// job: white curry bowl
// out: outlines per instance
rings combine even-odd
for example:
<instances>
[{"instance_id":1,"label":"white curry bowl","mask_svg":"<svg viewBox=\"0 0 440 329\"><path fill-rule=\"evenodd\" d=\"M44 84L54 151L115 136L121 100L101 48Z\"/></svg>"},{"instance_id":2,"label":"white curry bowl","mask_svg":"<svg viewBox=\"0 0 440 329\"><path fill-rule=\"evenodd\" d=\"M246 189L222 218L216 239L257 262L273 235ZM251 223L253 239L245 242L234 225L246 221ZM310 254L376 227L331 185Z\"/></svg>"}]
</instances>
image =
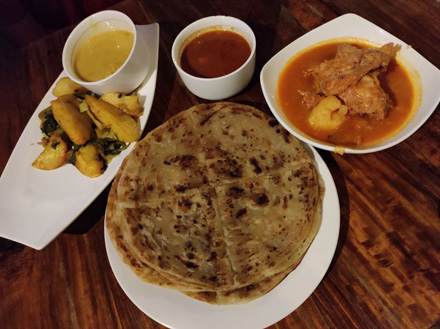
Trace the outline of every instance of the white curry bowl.
<instances>
[{"instance_id":1,"label":"white curry bowl","mask_svg":"<svg viewBox=\"0 0 440 329\"><path fill-rule=\"evenodd\" d=\"M440 84L440 70L424 58L410 46L372 23L354 14L345 14L315 29L294 41L279 52L266 63L261 72L260 79L262 90L266 101L274 116L289 132L299 139L318 148L330 151L335 151L335 146L318 140L306 134L293 125L283 112L277 100L277 86L279 75L291 58L304 49L323 41L340 38L356 38L365 39L380 45L390 42L401 45L399 61L403 63L410 74L415 76L416 82L420 87L416 89L416 98L420 100L420 105L405 126L395 134L374 144L369 144L358 148L338 147L336 152L353 153L371 153L389 148L403 141L413 134L429 117L433 113L440 101L440 94L438 88Z\"/></svg>"},{"instance_id":2,"label":"white curry bowl","mask_svg":"<svg viewBox=\"0 0 440 329\"><path fill-rule=\"evenodd\" d=\"M237 94L245 88L252 78L255 67L256 39L252 29L244 22L236 18L228 16L219 16L221 15L203 18L192 23L182 30L176 38L173 44L171 53L173 62L183 82L190 91L197 96L209 100L218 100L227 98ZM209 31L206 29L227 30L236 32L245 38L251 47L251 54L245 63L236 70L226 75L216 78L202 78L191 75L186 72L181 68L180 61L181 54L187 43L196 37L200 30L200 34Z\"/></svg>"},{"instance_id":3,"label":"white curry bowl","mask_svg":"<svg viewBox=\"0 0 440 329\"><path fill-rule=\"evenodd\" d=\"M132 20L126 15L120 12L111 10L107 10L93 14L79 23L71 33L66 41L63 51L62 60L64 69L68 76L74 81L95 93L100 94L112 91L126 93L132 92L143 82L148 72L148 59L147 48L143 40L138 34L135 26ZM132 49L127 59L121 67L111 75L101 80L93 82L83 81L76 75L73 65L75 47L98 34L105 32L111 30L123 30L128 31L134 34L134 40Z\"/></svg>"}]
</instances>

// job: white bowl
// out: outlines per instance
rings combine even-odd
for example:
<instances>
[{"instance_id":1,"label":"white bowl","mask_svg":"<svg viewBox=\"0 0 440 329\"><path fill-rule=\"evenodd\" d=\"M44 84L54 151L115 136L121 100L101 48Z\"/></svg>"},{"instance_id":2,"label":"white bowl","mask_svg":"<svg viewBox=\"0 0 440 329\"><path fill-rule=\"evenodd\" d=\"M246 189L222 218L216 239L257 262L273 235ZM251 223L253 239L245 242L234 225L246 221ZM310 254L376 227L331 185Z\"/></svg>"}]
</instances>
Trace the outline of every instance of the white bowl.
<instances>
[{"instance_id":1,"label":"white bowl","mask_svg":"<svg viewBox=\"0 0 440 329\"><path fill-rule=\"evenodd\" d=\"M375 144L367 145L360 148L344 148L345 153L368 153L383 150L398 144L413 134L426 121L436 108L440 101L440 71L418 53L410 46L372 23L354 14L345 14L315 29L294 41L279 52L265 64L260 75L261 85L265 99L275 117L288 131L299 139L314 146L325 150L334 151L335 146L317 140L307 135L294 126L287 118L280 107L277 100L277 84L279 75L289 60L300 51L322 41L338 38L350 37L366 39L375 43L384 44L391 42L401 45L400 60L413 69L420 78L422 93L420 106L410 122L396 134Z\"/></svg>"},{"instance_id":2,"label":"white bowl","mask_svg":"<svg viewBox=\"0 0 440 329\"><path fill-rule=\"evenodd\" d=\"M148 59L147 48L143 40L138 34L135 26L131 19L126 15L117 11L108 10L96 13L90 16L77 25L68 37L63 50L62 60L64 69L68 76L74 81L95 93L100 94L111 91L128 93L134 90L142 83L148 72ZM73 67L73 59L75 46L79 43L83 42L98 34L102 33L109 30L125 30L134 33L134 45L126 61L116 72L104 79L94 82L87 82L80 79L75 73Z\"/></svg>"},{"instance_id":3,"label":"white bowl","mask_svg":"<svg viewBox=\"0 0 440 329\"><path fill-rule=\"evenodd\" d=\"M255 66L256 38L251 28L245 23L237 18L226 16L211 16L196 21L189 25L181 31L174 41L171 52L173 62L181 78L188 89L194 94L199 97L210 100L218 100L230 97L242 91L248 84L252 78ZM184 43L190 36L199 31L210 27L215 27L219 29L231 30L240 34L247 40L251 47L251 53L248 59L240 68L229 74L216 78L204 78L196 77L185 72L180 65L180 57L185 45Z\"/></svg>"}]
</instances>

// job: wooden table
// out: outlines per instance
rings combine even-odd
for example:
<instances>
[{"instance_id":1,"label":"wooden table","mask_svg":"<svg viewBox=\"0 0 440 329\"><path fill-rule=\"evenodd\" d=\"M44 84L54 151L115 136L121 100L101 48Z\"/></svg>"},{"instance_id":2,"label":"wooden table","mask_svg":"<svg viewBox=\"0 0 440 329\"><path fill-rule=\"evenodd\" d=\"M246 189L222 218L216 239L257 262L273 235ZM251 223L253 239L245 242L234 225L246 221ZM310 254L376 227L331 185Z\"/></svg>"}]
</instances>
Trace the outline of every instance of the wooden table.
<instances>
[{"instance_id":1,"label":"wooden table","mask_svg":"<svg viewBox=\"0 0 440 329\"><path fill-rule=\"evenodd\" d=\"M440 328L440 231L439 208L440 186L440 152L439 148L440 116L437 110L419 130L404 142L390 149L371 154L342 156L320 151L334 178L340 199L341 225L339 240L334 258L326 276L313 294L296 310L271 328ZM286 45L307 32L332 19L349 12L362 16L410 44L434 65L440 68L440 2L432 0L383 2L376 0L353 1L341 0L281 1L247 0L215 1L197 0L167 1L129 1L117 4L113 8L126 13L138 24L160 23L160 54L157 87L151 114L145 132L149 131L180 111L204 101L191 94L177 77L170 55L173 40L184 26L201 17L218 14L232 15L245 20L253 29L257 38L257 63L255 75L247 89L230 100L254 105L270 114L259 85L259 73L265 62ZM0 239L0 328L165 328L144 314L129 300L116 281L106 256L103 233L104 215L108 190L107 188L67 230L41 252L4 239ZM64 43L73 26L36 41L22 49L2 55L0 63L0 141L0 171L4 167L24 127L45 93L62 70L61 54Z\"/></svg>"}]
</instances>

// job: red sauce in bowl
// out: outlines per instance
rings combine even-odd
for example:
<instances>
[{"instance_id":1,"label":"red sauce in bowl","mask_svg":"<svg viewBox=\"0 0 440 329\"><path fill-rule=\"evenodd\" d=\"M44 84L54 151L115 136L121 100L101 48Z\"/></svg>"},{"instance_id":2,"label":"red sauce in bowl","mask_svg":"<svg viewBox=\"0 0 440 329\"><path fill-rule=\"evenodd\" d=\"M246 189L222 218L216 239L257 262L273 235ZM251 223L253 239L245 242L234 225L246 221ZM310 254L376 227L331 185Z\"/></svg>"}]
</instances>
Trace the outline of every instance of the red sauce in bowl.
<instances>
[{"instance_id":1,"label":"red sauce in bowl","mask_svg":"<svg viewBox=\"0 0 440 329\"><path fill-rule=\"evenodd\" d=\"M180 65L185 72L194 76L202 78L214 78L223 76L233 72L242 66L250 56L251 52L251 48L246 39L237 33L225 30L213 30L199 35L187 44L182 53L180 60Z\"/></svg>"}]
</instances>

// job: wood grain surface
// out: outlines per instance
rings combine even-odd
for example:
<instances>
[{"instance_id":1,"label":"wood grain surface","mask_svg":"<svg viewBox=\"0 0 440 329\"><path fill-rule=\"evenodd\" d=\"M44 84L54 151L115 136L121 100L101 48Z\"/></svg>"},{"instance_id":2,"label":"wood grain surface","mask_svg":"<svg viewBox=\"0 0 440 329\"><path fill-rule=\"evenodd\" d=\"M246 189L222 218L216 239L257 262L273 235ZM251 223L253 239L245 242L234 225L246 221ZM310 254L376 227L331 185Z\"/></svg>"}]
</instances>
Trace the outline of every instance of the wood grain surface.
<instances>
[{"instance_id":1,"label":"wood grain surface","mask_svg":"<svg viewBox=\"0 0 440 329\"><path fill-rule=\"evenodd\" d=\"M439 210L440 188L440 116L437 109L425 124L407 140L387 150L363 155L338 155L319 150L335 180L340 200L341 228L336 253L326 276L313 294L296 310L270 328L440 328L440 227ZM127 13L136 24L160 23L160 48L157 86L151 114L144 135L178 112L205 101L191 94L182 84L171 61L170 53L173 40L186 25L202 17L219 14L235 16L247 22L255 32L257 40L257 63L254 78L244 91L230 100L255 106L270 114L259 85L259 73L264 64L276 53L295 39L328 21L346 13L355 13L371 21L411 45L434 65L440 68L440 2L433 0L384 1L312 0L265 1L261 0L188 0L172 1L128 0L110 7ZM107 188L71 226L40 252L14 242L0 238L0 328L165 328L139 310L122 291L112 272L105 252L103 218L108 192ZM0 172L4 168L23 129L42 98L62 70L61 53L65 41L74 25L59 30L20 49L2 52L0 59Z\"/></svg>"}]
</instances>

